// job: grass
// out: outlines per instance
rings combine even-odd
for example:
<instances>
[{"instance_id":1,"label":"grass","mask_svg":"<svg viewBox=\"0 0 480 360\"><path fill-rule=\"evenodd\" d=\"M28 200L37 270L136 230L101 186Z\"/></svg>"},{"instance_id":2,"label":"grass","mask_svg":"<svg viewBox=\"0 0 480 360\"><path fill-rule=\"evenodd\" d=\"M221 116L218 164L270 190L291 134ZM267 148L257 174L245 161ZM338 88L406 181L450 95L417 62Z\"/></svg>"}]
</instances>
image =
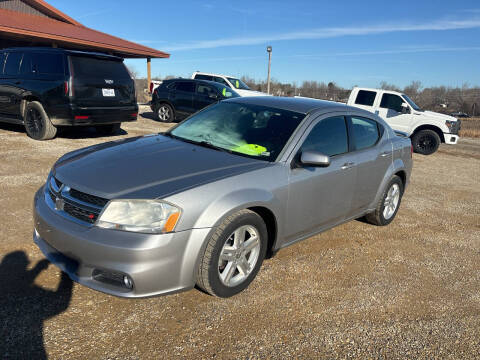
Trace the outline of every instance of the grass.
<instances>
[{"instance_id":1,"label":"grass","mask_svg":"<svg viewBox=\"0 0 480 360\"><path fill-rule=\"evenodd\" d=\"M470 118L462 118L461 121L462 121L461 128L459 134L461 137L465 137L480 138L480 117L474 117Z\"/></svg>"}]
</instances>

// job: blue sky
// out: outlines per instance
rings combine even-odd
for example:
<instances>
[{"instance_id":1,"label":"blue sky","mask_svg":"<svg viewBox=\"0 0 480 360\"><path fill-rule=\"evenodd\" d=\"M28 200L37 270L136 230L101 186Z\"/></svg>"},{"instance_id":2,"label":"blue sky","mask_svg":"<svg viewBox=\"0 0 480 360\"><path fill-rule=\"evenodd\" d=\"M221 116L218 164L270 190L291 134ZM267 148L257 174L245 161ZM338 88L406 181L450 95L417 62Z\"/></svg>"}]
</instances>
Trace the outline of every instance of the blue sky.
<instances>
[{"instance_id":1,"label":"blue sky","mask_svg":"<svg viewBox=\"0 0 480 360\"><path fill-rule=\"evenodd\" d=\"M402 87L414 80L420 80L424 86L444 85L449 86L480 85L480 4L479 0L354 1L260 1L243 0L239 1L169 1L85 0L79 1L49 0L48 2L89 27L171 53L171 59L152 59L152 74L163 77L169 74L186 77L196 70L223 73L235 76L247 75L258 80L266 79L267 63L266 45L272 45L272 77L280 81L300 83L305 80L333 81L342 86L377 86L382 80ZM145 60L127 60L127 64L143 75L147 74Z\"/></svg>"}]
</instances>

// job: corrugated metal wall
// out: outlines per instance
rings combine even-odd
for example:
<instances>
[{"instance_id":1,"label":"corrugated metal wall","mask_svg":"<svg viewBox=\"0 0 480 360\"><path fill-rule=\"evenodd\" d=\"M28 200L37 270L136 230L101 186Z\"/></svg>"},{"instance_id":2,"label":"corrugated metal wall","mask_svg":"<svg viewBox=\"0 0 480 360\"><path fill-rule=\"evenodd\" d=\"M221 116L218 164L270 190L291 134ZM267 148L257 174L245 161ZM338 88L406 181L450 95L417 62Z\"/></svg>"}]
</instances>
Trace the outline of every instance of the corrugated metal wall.
<instances>
[{"instance_id":1,"label":"corrugated metal wall","mask_svg":"<svg viewBox=\"0 0 480 360\"><path fill-rule=\"evenodd\" d=\"M51 18L51 17L43 13L22 1L20 0L0 0L0 9L4 9L11 10L23 13L40 16L44 17Z\"/></svg>"}]
</instances>

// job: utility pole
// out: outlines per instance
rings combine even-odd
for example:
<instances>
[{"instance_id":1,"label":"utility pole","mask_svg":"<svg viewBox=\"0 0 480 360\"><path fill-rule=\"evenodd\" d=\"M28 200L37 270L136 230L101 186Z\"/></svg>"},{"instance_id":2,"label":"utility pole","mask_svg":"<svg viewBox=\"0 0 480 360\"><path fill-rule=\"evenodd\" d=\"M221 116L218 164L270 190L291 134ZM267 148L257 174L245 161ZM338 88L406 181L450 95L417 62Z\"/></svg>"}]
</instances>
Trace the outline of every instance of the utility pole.
<instances>
[{"instance_id":1,"label":"utility pole","mask_svg":"<svg viewBox=\"0 0 480 360\"><path fill-rule=\"evenodd\" d=\"M267 94L270 94L270 76L271 64L271 60L272 46L267 46L268 58L268 69L267 86Z\"/></svg>"}]
</instances>

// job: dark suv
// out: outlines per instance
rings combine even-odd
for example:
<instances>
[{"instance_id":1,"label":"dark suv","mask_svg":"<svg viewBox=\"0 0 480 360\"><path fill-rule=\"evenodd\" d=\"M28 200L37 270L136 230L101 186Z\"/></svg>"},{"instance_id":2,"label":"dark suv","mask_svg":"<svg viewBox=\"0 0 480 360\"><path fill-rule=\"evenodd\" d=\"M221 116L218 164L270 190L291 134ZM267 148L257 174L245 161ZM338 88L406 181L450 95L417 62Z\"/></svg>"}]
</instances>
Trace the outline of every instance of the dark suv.
<instances>
[{"instance_id":1,"label":"dark suv","mask_svg":"<svg viewBox=\"0 0 480 360\"><path fill-rule=\"evenodd\" d=\"M15 48L0 50L0 121L25 125L28 136L37 140L52 139L56 134L58 126L94 126L105 135L119 130L121 122L137 120L138 109L136 101L134 82L121 58L99 53L85 52L53 48L32 48Z\"/></svg>"},{"instance_id":2,"label":"dark suv","mask_svg":"<svg viewBox=\"0 0 480 360\"><path fill-rule=\"evenodd\" d=\"M151 107L157 120L164 122L171 122L177 120L181 120L211 104L228 98L239 97L237 93L230 88L218 83L210 81L185 79L173 79L163 81L161 85L156 88L152 96Z\"/></svg>"}]
</instances>

